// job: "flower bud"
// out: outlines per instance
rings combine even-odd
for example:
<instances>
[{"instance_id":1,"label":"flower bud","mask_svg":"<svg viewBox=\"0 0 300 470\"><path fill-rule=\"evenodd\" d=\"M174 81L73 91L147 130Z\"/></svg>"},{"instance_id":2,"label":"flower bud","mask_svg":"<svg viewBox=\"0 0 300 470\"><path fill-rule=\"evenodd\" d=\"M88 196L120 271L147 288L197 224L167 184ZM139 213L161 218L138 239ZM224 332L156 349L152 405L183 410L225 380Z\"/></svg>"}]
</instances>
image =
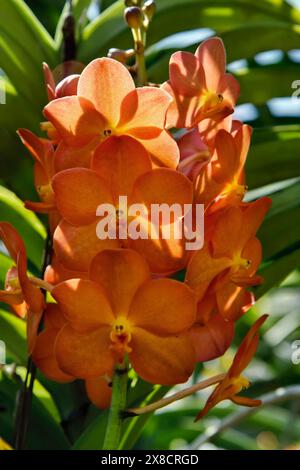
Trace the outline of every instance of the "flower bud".
<instances>
[{"instance_id":1,"label":"flower bud","mask_svg":"<svg viewBox=\"0 0 300 470\"><path fill-rule=\"evenodd\" d=\"M144 4L142 10L148 21L149 22L150 22L155 12L156 8L156 4L154 0L147 0Z\"/></svg>"},{"instance_id":2,"label":"flower bud","mask_svg":"<svg viewBox=\"0 0 300 470\"><path fill-rule=\"evenodd\" d=\"M127 59L127 55L126 51L116 48L112 48L110 49L109 50L107 56L110 58L114 59L122 63L125 63Z\"/></svg>"},{"instance_id":3,"label":"flower bud","mask_svg":"<svg viewBox=\"0 0 300 470\"><path fill-rule=\"evenodd\" d=\"M128 25L131 29L137 29L141 27L143 23L143 15L141 9L138 7L129 7L125 9L124 16L126 21Z\"/></svg>"}]
</instances>

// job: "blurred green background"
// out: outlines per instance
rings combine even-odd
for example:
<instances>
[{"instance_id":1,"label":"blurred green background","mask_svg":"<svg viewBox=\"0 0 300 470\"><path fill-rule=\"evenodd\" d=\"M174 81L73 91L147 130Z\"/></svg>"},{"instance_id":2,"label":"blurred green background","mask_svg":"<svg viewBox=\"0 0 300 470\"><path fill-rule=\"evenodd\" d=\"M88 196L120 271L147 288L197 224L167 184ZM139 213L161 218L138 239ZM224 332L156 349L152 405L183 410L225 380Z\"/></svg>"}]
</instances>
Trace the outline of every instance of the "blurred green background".
<instances>
[{"instance_id":1,"label":"blurred green background","mask_svg":"<svg viewBox=\"0 0 300 470\"><path fill-rule=\"evenodd\" d=\"M228 421L223 432L224 420L241 410L225 402L215 409L201 423L193 424L193 418L203 404L206 394L200 394L161 411L145 421L141 419L133 421L129 428L134 432L125 434L123 446L150 449L178 449L186 446L206 448L247 449L280 449L300 445L300 397L299 388L300 356L296 350L300 336L300 98L292 98L292 93L300 89L300 2L275 0L157 0L157 11L149 32L146 55L149 80L158 83L167 79L169 57L176 49L194 51L200 41L216 33L224 40L228 55L228 70L235 74L241 85L241 94L235 116L254 126L253 142L247 164L248 200L267 194L273 198L273 206L259 234L264 250L264 260L261 271L266 283L255 291L259 302L237 324L235 346L259 314L270 313L270 318L264 328L259 351L247 373L253 384L247 394L256 397L271 393L272 404L255 411L249 416L240 416ZM0 86L6 90L6 103L0 106L0 219L12 222L25 238L32 272L39 273L45 237L45 229L42 222L33 214L25 210L19 198L36 198L32 183L32 160L18 141L15 131L22 126L38 132L46 97L42 77L41 63L46 60L53 69L61 63L63 9L65 4L63 0L14 0L2 0L0 22ZM65 386L53 384L40 375L36 384L29 438L29 448L62 448L89 449L98 445L99 428L104 429L107 416L89 405L80 383ZM131 47L131 36L122 17L123 2L74 0L74 12L77 24L78 61L85 64L95 57L106 55L110 47ZM8 364L17 363L17 374L23 376L26 362L25 331L23 323L8 313L3 304L0 316L0 338L6 341ZM15 400L19 384L13 368L0 372L0 436L12 443ZM222 359L205 364L194 377L207 376L227 368L235 350L234 345ZM8 267L11 263L2 246L0 254L0 281L2 285ZM133 388L131 395L132 404L152 391L145 383L139 397ZM275 392L280 387L287 396L279 402ZM204 442L203 431L217 434ZM158 396L164 391L156 390Z\"/></svg>"}]
</instances>

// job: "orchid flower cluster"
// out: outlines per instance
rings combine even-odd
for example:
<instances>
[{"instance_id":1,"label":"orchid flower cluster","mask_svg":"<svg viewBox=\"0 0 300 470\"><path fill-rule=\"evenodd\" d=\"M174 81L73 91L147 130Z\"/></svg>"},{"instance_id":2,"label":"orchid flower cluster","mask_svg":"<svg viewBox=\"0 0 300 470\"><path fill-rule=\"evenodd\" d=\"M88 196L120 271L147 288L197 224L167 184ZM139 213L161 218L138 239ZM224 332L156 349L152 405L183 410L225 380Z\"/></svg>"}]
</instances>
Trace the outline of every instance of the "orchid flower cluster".
<instances>
[{"instance_id":1,"label":"orchid flower cluster","mask_svg":"<svg viewBox=\"0 0 300 470\"><path fill-rule=\"evenodd\" d=\"M14 313L27 321L28 351L37 367L50 379L58 382L85 381L88 398L100 408L108 408L111 398L111 382L115 368L125 363L142 379L153 384L172 385L186 382L193 373L196 365L222 356L233 342L235 322L255 303L250 288L263 282L257 271L262 259L261 245L256 234L270 206L270 200L265 197L250 203L242 201L246 192L245 165L251 138L251 127L231 118L239 93L239 86L235 78L226 72L226 56L223 42L218 38L210 38L202 43L194 53L176 52L170 59L169 80L164 84L136 87L127 65L111 58L98 58L87 65L80 75L69 75L56 85L48 65L44 65L48 102L43 111L46 121L40 126L46 134L42 138L23 128L17 132L34 159L34 180L39 202L26 201L25 206L30 210L48 215L50 236L53 248L51 261L40 280L28 273L25 244L11 224L0 222L0 236L15 264L7 274L5 289L0 292L0 300L9 304ZM100 204L111 204L115 209L114 216L135 222L142 232L149 233L151 223L144 212L134 217L120 210L119 196L126 196L131 204L141 204L147 208L154 204L204 205L205 232L203 248L187 251L184 238L175 237L176 216L172 219L169 239L163 238L164 222L160 221L158 237L120 237L102 239L97 236L97 209ZM250 384L241 374L256 351L259 327L265 319L264 315L252 328L243 342L231 368L217 386L199 417L225 398L242 405L255 406L260 402L236 395Z\"/></svg>"}]
</instances>

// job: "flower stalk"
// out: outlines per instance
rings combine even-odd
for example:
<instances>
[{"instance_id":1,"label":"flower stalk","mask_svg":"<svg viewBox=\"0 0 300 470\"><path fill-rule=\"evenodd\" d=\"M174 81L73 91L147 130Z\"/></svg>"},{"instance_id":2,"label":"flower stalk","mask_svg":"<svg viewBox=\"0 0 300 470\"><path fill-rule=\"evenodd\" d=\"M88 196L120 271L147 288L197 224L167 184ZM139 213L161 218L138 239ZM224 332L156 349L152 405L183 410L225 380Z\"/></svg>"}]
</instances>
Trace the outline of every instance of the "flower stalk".
<instances>
[{"instance_id":1,"label":"flower stalk","mask_svg":"<svg viewBox=\"0 0 300 470\"><path fill-rule=\"evenodd\" d=\"M155 4L154 0L146 1L142 7L139 6L141 2L124 2L129 5L125 10L124 13L125 20L131 29L133 35L135 56L136 62L135 61L136 83L138 87L147 84L147 76L145 60L145 52L147 32L155 10Z\"/></svg>"},{"instance_id":2,"label":"flower stalk","mask_svg":"<svg viewBox=\"0 0 300 470\"><path fill-rule=\"evenodd\" d=\"M112 398L108 421L104 442L103 446L103 450L117 450L120 442L124 410L126 409L127 393L128 371L128 366L126 360L121 364L116 366L115 368L112 385Z\"/></svg>"},{"instance_id":3,"label":"flower stalk","mask_svg":"<svg viewBox=\"0 0 300 470\"><path fill-rule=\"evenodd\" d=\"M126 417L132 416L136 416L144 414L153 412L168 405L184 398L191 395L196 392L204 389L208 387L216 384L220 382L224 379L226 374L221 374L214 376L192 386L178 392L170 396L157 401L146 406L141 408L134 408L128 409L125 413Z\"/></svg>"}]
</instances>

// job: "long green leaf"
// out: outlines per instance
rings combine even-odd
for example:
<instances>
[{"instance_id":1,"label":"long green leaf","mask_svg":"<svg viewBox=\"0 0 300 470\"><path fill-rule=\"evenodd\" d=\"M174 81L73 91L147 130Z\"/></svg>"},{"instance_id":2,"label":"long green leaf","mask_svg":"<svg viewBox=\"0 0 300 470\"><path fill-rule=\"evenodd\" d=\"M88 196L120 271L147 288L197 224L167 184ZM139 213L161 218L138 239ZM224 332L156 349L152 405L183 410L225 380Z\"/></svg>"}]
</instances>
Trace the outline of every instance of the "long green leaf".
<instances>
[{"instance_id":1,"label":"long green leaf","mask_svg":"<svg viewBox=\"0 0 300 470\"><path fill-rule=\"evenodd\" d=\"M2 289L3 288L6 276L6 274L8 270L12 265L13 264L11 259L7 256L2 253L0 253L0 289Z\"/></svg>"},{"instance_id":2,"label":"long green leaf","mask_svg":"<svg viewBox=\"0 0 300 470\"><path fill-rule=\"evenodd\" d=\"M0 217L1 221L6 221L11 223L17 229L24 240L27 248L28 257L38 269L40 268L44 246L44 243L46 235L44 227L34 213L25 209L21 200L13 193L0 185Z\"/></svg>"},{"instance_id":3,"label":"long green leaf","mask_svg":"<svg viewBox=\"0 0 300 470\"><path fill-rule=\"evenodd\" d=\"M300 176L299 152L300 138L300 125L292 125L290 126L281 126L259 129L255 129L253 134L252 143L248 157L246 167L247 183L250 189L257 188L278 181Z\"/></svg>"},{"instance_id":4,"label":"long green leaf","mask_svg":"<svg viewBox=\"0 0 300 470\"><path fill-rule=\"evenodd\" d=\"M119 447L119 450L128 450L132 449L140 437L145 426L147 422L151 417L153 413L149 413L137 417L131 418L125 431L123 435L122 440ZM154 402L164 397L170 388L165 386L160 386L153 390L143 402L143 406Z\"/></svg>"},{"instance_id":5,"label":"long green leaf","mask_svg":"<svg viewBox=\"0 0 300 470\"><path fill-rule=\"evenodd\" d=\"M25 46L28 52L35 60L40 61L44 60L48 61L51 65L55 65L57 58L57 54L54 41L46 30L23 0L2 0L1 4L0 27L0 32L4 31L14 37L16 42L17 43Z\"/></svg>"},{"instance_id":6,"label":"long green leaf","mask_svg":"<svg viewBox=\"0 0 300 470\"><path fill-rule=\"evenodd\" d=\"M69 448L69 443L61 427L57 421L57 415L52 411L56 407L52 402L49 408L49 403L45 403L45 397L42 399L40 395L41 391L39 384L36 384L34 391L35 391L32 402L32 410L28 434L28 448L35 450L41 449L46 450L61 450ZM1 425L1 432L7 441L12 442L13 426L13 420L16 398L20 385L14 378L3 372L0 372L0 403L4 408L4 412L1 413L1 418L6 425L3 432ZM52 398L48 395L48 402Z\"/></svg>"},{"instance_id":7,"label":"long green leaf","mask_svg":"<svg viewBox=\"0 0 300 470\"><path fill-rule=\"evenodd\" d=\"M71 450L99 450L102 448L106 429L108 417L108 410L102 412L99 416L95 418L92 422L76 441Z\"/></svg>"},{"instance_id":8,"label":"long green leaf","mask_svg":"<svg viewBox=\"0 0 300 470\"><path fill-rule=\"evenodd\" d=\"M25 365L27 360L26 330L26 323L12 313L0 310L0 340L4 341L6 348L6 354L19 365Z\"/></svg>"},{"instance_id":9,"label":"long green leaf","mask_svg":"<svg viewBox=\"0 0 300 470\"><path fill-rule=\"evenodd\" d=\"M300 246L300 183L298 182L272 195L273 205L258 233L258 238L262 241L264 259L269 260L292 252Z\"/></svg>"},{"instance_id":10,"label":"long green leaf","mask_svg":"<svg viewBox=\"0 0 300 470\"><path fill-rule=\"evenodd\" d=\"M281 63L267 66L252 67L246 68L235 74L240 84L241 90L241 94L239 98L239 104L244 103L251 103L255 105L260 105L264 104L269 100L276 97L291 97L291 85L300 72L300 65L285 61Z\"/></svg>"},{"instance_id":11,"label":"long green leaf","mask_svg":"<svg viewBox=\"0 0 300 470\"><path fill-rule=\"evenodd\" d=\"M259 273L264 279L264 283L260 286L254 289L255 295L257 299L264 295L266 293L272 288L279 285L293 270L300 267L300 247L290 253L275 260L271 262L266 266L261 269Z\"/></svg>"}]
</instances>

